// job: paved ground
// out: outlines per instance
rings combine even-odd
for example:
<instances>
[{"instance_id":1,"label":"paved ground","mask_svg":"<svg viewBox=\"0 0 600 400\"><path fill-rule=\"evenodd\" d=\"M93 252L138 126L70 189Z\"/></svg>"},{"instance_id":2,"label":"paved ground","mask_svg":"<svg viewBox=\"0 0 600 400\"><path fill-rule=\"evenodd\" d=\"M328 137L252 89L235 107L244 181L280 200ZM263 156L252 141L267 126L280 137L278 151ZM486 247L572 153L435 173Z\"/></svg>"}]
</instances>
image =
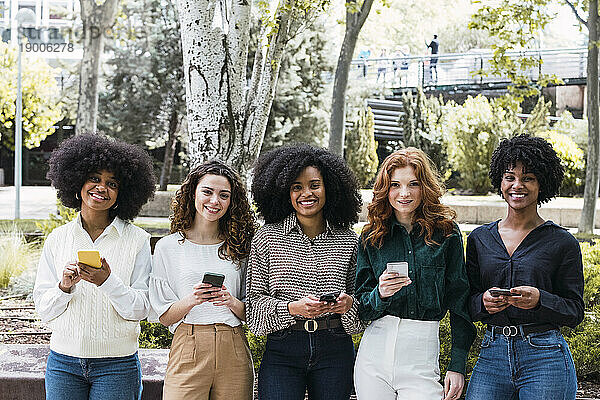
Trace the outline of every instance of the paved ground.
<instances>
[{"instance_id":1,"label":"paved ground","mask_svg":"<svg viewBox=\"0 0 600 400\"><path fill-rule=\"evenodd\" d=\"M21 188L21 203L20 210L22 219L41 219L48 218L49 214L56 212L56 192L54 188L47 186L25 186ZM487 203L501 204L504 201L498 196L445 196L444 203L451 205L459 204L476 206ZM13 219L15 215L15 191L14 187L6 187L0 187L0 219ZM583 198L557 198L544 205L543 207L560 208L581 208L583 204ZM140 217L138 220L149 223L160 222L168 222L168 218L152 217ZM462 230L470 231L479 225L467 224L459 224ZM363 196L369 196L368 191L363 191ZM600 229L595 229L595 234L600 234ZM572 232L576 232L575 227L570 227Z\"/></svg>"}]
</instances>

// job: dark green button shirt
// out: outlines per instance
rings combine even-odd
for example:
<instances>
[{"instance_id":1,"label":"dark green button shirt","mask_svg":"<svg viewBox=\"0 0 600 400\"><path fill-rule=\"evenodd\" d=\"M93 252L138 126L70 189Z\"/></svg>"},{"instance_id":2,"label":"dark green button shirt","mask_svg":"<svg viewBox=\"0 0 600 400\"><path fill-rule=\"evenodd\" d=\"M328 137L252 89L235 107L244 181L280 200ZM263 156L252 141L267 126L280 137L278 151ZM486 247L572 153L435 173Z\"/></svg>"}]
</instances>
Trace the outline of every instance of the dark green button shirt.
<instances>
[{"instance_id":1,"label":"dark green button shirt","mask_svg":"<svg viewBox=\"0 0 600 400\"><path fill-rule=\"evenodd\" d=\"M415 320L440 321L449 309L452 338L451 359L448 370L465 374L467 355L475 337L476 331L468 312L469 284L466 272L462 239L458 226L450 236L446 237L440 232L434 232L433 239L441 245L430 246L426 244L419 228L415 227L410 233L392 217L391 228L380 248L365 244L363 235L359 247L357 263L356 296L359 301L359 317L364 321L375 320L386 315ZM409 265L409 276L412 283L396 292L393 296L382 299L378 291L378 279L385 270L387 262L407 261Z\"/></svg>"}]
</instances>

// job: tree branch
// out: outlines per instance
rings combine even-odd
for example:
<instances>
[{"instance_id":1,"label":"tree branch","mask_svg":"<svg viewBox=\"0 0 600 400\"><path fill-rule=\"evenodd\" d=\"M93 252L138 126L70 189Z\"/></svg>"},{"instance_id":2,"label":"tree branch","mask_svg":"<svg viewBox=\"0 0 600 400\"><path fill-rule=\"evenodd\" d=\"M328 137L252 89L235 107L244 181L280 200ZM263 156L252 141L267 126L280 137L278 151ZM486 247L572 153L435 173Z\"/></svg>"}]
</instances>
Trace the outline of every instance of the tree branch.
<instances>
[{"instance_id":1,"label":"tree branch","mask_svg":"<svg viewBox=\"0 0 600 400\"><path fill-rule=\"evenodd\" d=\"M571 8L571 9L573 13L579 22L587 27L587 21L585 20L580 16L578 11L572 1L566 0L563 1Z\"/></svg>"}]
</instances>

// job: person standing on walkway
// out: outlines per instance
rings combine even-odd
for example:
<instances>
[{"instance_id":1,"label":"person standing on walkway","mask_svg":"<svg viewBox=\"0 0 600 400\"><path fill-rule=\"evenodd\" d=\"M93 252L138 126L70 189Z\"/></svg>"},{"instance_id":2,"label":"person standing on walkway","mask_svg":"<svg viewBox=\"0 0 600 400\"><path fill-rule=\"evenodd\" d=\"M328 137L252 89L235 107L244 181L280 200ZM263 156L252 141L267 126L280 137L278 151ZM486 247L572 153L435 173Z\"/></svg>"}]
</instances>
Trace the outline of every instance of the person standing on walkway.
<instances>
[{"instance_id":1,"label":"person standing on walkway","mask_svg":"<svg viewBox=\"0 0 600 400\"><path fill-rule=\"evenodd\" d=\"M357 400L450 400L459 398L464 386L467 355L475 336L475 330L468 313L469 286L465 266L461 232L454 221L456 214L452 209L440 203L443 187L431 161L423 151L410 147L393 153L385 159L377 175L373 191L373 200L368 207L368 222L363 230L359 246L356 285L356 295L359 302L360 319L371 322L364 334L359 347L354 374ZM452 339L451 358L443 387L439 382L439 322L446 314L449 309Z\"/></svg>"},{"instance_id":2,"label":"person standing on walkway","mask_svg":"<svg viewBox=\"0 0 600 400\"><path fill-rule=\"evenodd\" d=\"M438 78L437 64L438 58L436 55L439 53L439 41L437 35L433 35L433 39L427 46L427 48L431 49L431 54L429 66L429 75L431 80L437 82ZM435 79L433 73L435 70Z\"/></svg>"},{"instance_id":3,"label":"person standing on walkway","mask_svg":"<svg viewBox=\"0 0 600 400\"><path fill-rule=\"evenodd\" d=\"M540 217L537 206L557 196L564 174L560 160L550 144L542 138L521 135L501 141L492 156L489 175L493 186L507 203L507 216L501 220L484 225L474 230L467 239L466 262L471 288L470 309L473 319L487 324L487 330L482 342L480 354L469 383L466 400L543 399L575 399L577 387L576 372L569 348L559 330L561 326L576 327L584 318L582 257L578 241L565 229Z\"/></svg>"},{"instance_id":4,"label":"person standing on walkway","mask_svg":"<svg viewBox=\"0 0 600 400\"><path fill-rule=\"evenodd\" d=\"M59 200L66 206L80 211L74 220L53 230L45 241L38 267L33 296L37 312L43 321L48 323L52 331L45 377L46 400L136 400L141 398L142 386L141 366L137 354L141 320L147 317L149 311L148 282L151 265L149 234L129 222L137 216L141 208L154 193L155 183L152 162L148 154L141 148L97 134L82 134L63 141L50 157L48 177L56 189ZM92 266L78 261L78 250L98 250L99 265Z\"/></svg>"},{"instance_id":5,"label":"person standing on walkway","mask_svg":"<svg viewBox=\"0 0 600 400\"><path fill-rule=\"evenodd\" d=\"M256 163L252 188L253 198L266 223L253 238L248 273L248 294L247 319L250 330L258 335L268 335L258 378L258 395L261 400L303 400L307 390L309 400L348 400L352 390L352 373L354 362L354 347L350 334L362 331L362 325L358 318L358 304L353 295L358 237L350 228L358 219L361 201L356 178L342 158L325 150L306 145L275 149L261 156Z\"/></svg>"},{"instance_id":6,"label":"person standing on walkway","mask_svg":"<svg viewBox=\"0 0 600 400\"><path fill-rule=\"evenodd\" d=\"M163 398L167 400L186 399L209 400L252 400L254 371L247 341L240 322L245 319L245 274L251 239L257 227L244 186L238 174L228 166L218 161L210 161L192 169L172 201L171 234L157 241L150 284L150 299L153 309L152 318L156 318L174 334L163 389ZM220 276L224 278L222 283L207 283L207 276Z\"/></svg>"}]
</instances>

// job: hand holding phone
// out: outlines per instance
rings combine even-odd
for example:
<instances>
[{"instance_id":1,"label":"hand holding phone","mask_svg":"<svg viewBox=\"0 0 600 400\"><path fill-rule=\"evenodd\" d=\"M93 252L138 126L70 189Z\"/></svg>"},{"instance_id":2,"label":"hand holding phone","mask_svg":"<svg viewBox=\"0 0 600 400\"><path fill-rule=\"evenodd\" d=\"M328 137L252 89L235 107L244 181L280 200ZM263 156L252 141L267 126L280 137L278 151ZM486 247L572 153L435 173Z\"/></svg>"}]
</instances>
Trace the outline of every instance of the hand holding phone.
<instances>
[{"instance_id":1,"label":"hand holding phone","mask_svg":"<svg viewBox=\"0 0 600 400\"><path fill-rule=\"evenodd\" d=\"M327 293L320 296L319 301L322 302L332 303L336 303L341 291L336 291L328 293Z\"/></svg>"},{"instance_id":2,"label":"hand holding phone","mask_svg":"<svg viewBox=\"0 0 600 400\"><path fill-rule=\"evenodd\" d=\"M78 250L78 262L84 264L88 265L93 268L100 269L101 267L101 260L99 251L94 249L88 250Z\"/></svg>"},{"instance_id":3,"label":"hand holding phone","mask_svg":"<svg viewBox=\"0 0 600 400\"><path fill-rule=\"evenodd\" d=\"M221 274L218 273L206 272L203 277L202 283L206 283L209 284L213 287L221 288L223 284L225 277L225 275Z\"/></svg>"},{"instance_id":4,"label":"hand holding phone","mask_svg":"<svg viewBox=\"0 0 600 400\"><path fill-rule=\"evenodd\" d=\"M408 262L402 261L398 262L388 262L387 264L386 271L389 273L397 273L399 277L408 277Z\"/></svg>"},{"instance_id":5,"label":"hand holding phone","mask_svg":"<svg viewBox=\"0 0 600 400\"><path fill-rule=\"evenodd\" d=\"M490 287L489 292L492 297L506 296L510 296L519 297L522 295L516 293L512 293L509 289L491 288Z\"/></svg>"}]
</instances>

